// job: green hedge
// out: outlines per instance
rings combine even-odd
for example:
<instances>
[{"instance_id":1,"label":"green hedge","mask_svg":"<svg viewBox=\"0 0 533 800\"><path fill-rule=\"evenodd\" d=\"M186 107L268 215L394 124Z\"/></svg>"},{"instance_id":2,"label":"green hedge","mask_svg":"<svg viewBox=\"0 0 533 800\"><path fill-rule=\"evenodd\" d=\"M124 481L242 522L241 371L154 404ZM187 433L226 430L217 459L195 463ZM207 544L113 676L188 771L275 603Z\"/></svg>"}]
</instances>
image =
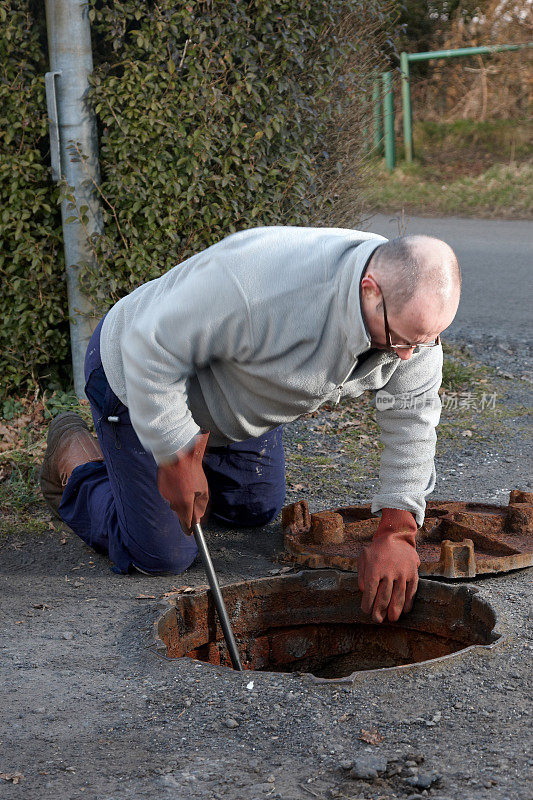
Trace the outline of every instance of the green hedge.
<instances>
[{"instance_id":1,"label":"green hedge","mask_svg":"<svg viewBox=\"0 0 533 800\"><path fill-rule=\"evenodd\" d=\"M104 235L94 240L98 268L85 268L82 279L100 314L127 292L231 232L259 224L303 224L323 219L331 199L331 177L339 174L335 141L376 64L389 19L389 0L316 0L312 3L228 0L136 2L129 0L91 2L94 61L91 98L98 116ZM0 0L7 27L0 34L3 109L9 123L2 147L4 217L0 223L3 292L0 307L7 320L0 342L4 356L0 394L27 389L41 376L57 374L56 362L67 362L66 300L56 189L49 181L44 73L47 61L45 39L36 21L42 18L42 4L23 0ZM352 164L358 162L362 140L351 130L359 145L349 153Z\"/></svg>"}]
</instances>

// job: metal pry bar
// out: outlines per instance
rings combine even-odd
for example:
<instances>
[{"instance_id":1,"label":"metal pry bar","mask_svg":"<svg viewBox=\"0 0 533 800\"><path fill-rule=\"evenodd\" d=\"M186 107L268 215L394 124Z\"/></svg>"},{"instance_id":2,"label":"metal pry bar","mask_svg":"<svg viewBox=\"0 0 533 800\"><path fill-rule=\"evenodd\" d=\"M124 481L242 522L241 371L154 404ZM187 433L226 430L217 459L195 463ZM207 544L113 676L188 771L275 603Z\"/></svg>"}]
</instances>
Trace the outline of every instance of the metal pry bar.
<instances>
[{"instance_id":1,"label":"metal pry bar","mask_svg":"<svg viewBox=\"0 0 533 800\"><path fill-rule=\"evenodd\" d=\"M241 660L225 605L207 546L200 523L195 523L193 527L194 536L201 556L215 604L226 643L234 670L243 671Z\"/></svg>"}]
</instances>

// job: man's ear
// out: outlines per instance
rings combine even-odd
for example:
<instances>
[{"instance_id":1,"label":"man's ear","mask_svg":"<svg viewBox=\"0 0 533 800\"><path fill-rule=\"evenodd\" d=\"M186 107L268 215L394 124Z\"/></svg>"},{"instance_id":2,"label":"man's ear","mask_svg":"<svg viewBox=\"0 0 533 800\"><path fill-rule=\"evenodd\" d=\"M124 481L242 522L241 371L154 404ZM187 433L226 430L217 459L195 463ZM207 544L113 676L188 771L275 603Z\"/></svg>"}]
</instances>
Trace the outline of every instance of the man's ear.
<instances>
[{"instance_id":1,"label":"man's ear","mask_svg":"<svg viewBox=\"0 0 533 800\"><path fill-rule=\"evenodd\" d=\"M372 273L366 273L361 280L361 292L365 297L367 299L381 301L382 294L378 284L375 279Z\"/></svg>"}]
</instances>

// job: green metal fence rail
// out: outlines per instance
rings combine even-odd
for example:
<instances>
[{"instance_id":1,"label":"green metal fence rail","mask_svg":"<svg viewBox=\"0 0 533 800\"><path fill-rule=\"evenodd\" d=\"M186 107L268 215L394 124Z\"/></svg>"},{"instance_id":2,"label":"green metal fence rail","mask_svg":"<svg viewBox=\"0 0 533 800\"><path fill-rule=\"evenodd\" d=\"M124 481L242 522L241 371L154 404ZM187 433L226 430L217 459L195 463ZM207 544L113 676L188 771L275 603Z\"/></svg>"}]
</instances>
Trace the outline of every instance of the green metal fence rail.
<instances>
[{"instance_id":1,"label":"green metal fence rail","mask_svg":"<svg viewBox=\"0 0 533 800\"><path fill-rule=\"evenodd\" d=\"M526 48L533 47L533 42L519 44L507 44L488 46L484 46L432 51L410 54L402 51L400 58L400 66L401 76L404 144L405 148L405 160L409 163L413 161L412 110L410 82L410 63L422 61L479 55L486 55L506 51L514 51ZM395 168L393 162L392 166L386 165L391 169ZM385 138L385 149L387 152L387 142Z\"/></svg>"},{"instance_id":2,"label":"green metal fence rail","mask_svg":"<svg viewBox=\"0 0 533 800\"><path fill-rule=\"evenodd\" d=\"M383 102L383 120L384 140L385 160L387 169L393 171L395 164L395 146L394 123L394 108L393 85L393 71L387 71L382 74Z\"/></svg>"}]
</instances>

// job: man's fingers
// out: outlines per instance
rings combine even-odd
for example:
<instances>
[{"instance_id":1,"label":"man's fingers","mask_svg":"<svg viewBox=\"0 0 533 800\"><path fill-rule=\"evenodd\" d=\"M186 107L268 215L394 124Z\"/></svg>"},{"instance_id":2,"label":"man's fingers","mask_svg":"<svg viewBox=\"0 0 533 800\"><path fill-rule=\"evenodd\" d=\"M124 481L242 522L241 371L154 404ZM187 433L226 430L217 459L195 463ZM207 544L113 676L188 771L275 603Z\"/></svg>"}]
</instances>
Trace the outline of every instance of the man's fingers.
<instances>
[{"instance_id":1,"label":"man's fingers","mask_svg":"<svg viewBox=\"0 0 533 800\"><path fill-rule=\"evenodd\" d=\"M181 527L184 533L188 535L192 534L193 516L193 510L192 505L190 508L182 510L181 513L177 512Z\"/></svg>"},{"instance_id":2,"label":"man's fingers","mask_svg":"<svg viewBox=\"0 0 533 800\"><path fill-rule=\"evenodd\" d=\"M208 493L204 492L196 492L194 499L194 505L192 515L192 519L191 526L196 523L201 521L207 507L209 497Z\"/></svg>"},{"instance_id":3,"label":"man's fingers","mask_svg":"<svg viewBox=\"0 0 533 800\"><path fill-rule=\"evenodd\" d=\"M393 580L385 576L380 582L377 590L372 612L372 618L374 622L381 623L386 615L393 589Z\"/></svg>"},{"instance_id":4,"label":"man's fingers","mask_svg":"<svg viewBox=\"0 0 533 800\"><path fill-rule=\"evenodd\" d=\"M394 622L398 620L404 608L406 593L406 581L402 579L395 580L389 605L387 614L389 621Z\"/></svg>"},{"instance_id":5,"label":"man's fingers","mask_svg":"<svg viewBox=\"0 0 533 800\"><path fill-rule=\"evenodd\" d=\"M407 583L406 590L404 608L405 613L409 612L412 608L418 585L418 575L416 575L415 578Z\"/></svg>"},{"instance_id":6,"label":"man's fingers","mask_svg":"<svg viewBox=\"0 0 533 800\"><path fill-rule=\"evenodd\" d=\"M361 606L361 610L366 614L370 614L379 585L379 581L371 575L365 575L365 582Z\"/></svg>"}]
</instances>

